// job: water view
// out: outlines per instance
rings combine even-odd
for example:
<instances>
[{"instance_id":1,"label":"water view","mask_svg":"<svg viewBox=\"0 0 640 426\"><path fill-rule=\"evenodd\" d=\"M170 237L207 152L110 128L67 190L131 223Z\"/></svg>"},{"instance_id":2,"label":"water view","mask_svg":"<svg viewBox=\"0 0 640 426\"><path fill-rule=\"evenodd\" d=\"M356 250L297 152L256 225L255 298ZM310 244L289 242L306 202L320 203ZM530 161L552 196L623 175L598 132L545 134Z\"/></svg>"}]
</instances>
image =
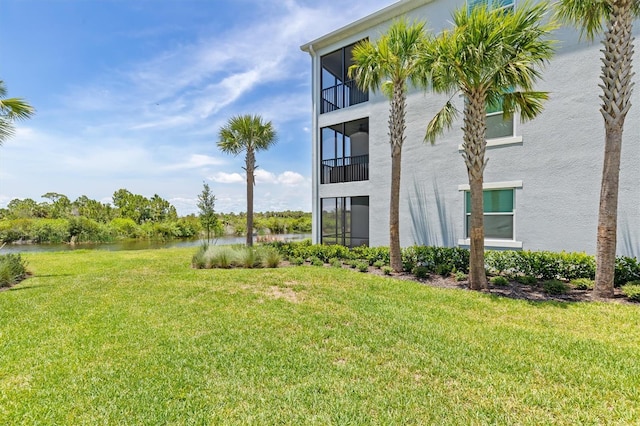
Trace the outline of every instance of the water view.
<instances>
[{"instance_id":1,"label":"water view","mask_svg":"<svg viewBox=\"0 0 640 426\"><path fill-rule=\"evenodd\" d=\"M58 244L6 244L0 250L0 254L15 253L48 252L76 250L80 249L101 250L115 251L126 250L136 250L157 249L179 247L196 247L202 244L205 240L201 239L179 240L169 240L165 241L157 240L140 240L130 239L107 243ZM247 239L243 236L226 236L212 240L212 244L221 245L240 244L244 244ZM283 234L279 235L268 236L270 239L281 241L291 241L311 238L311 234ZM256 237L257 242L263 237Z\"/></svg>"}]
</instances>

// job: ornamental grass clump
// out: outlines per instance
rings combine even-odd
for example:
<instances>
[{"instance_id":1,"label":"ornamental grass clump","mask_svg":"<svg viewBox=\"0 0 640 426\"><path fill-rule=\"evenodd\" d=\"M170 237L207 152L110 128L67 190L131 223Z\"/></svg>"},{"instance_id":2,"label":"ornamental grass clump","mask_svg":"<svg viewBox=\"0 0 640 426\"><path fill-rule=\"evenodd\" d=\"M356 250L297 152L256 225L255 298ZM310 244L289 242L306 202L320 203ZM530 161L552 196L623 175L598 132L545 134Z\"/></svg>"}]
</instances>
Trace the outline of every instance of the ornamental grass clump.
<instances>
[{"instance_id":1,"label":"ornamental grass clump","mask_svg":"<svg viewBox=\"0 0 640 426\"><path fill-rule=\"evenodd\" d=\"M16 284L25 278L27 273L26 266L26 262L21 258L20 254L8 254L0 256L0 287L7 287Z\"/></svg>"}]
</instances>

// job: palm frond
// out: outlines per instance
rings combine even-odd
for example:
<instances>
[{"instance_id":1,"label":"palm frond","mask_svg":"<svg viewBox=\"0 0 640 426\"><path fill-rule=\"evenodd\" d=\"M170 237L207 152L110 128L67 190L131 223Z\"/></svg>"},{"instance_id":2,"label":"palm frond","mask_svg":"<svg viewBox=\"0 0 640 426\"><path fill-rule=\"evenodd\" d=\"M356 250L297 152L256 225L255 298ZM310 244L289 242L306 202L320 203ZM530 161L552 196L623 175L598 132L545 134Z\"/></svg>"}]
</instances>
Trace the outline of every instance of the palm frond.
<instances>
[{"instance_id":1,"label":"palm frond","mask_svg":"<svg viewBox=\"0 0 640 426\"><path fill-rule=\"evenodd\" d=\"M556 15L558 19L575 27L580 29L581 35L589 40L593 40L596 35L602 33L604 27L604 23L608 18L612 11L610 1L606 0L559 0L555 6ZM637 10L637 2L634 2Z\"/></svg>"},{"instance_id":2,"label":"palm frond","mask_svg":"<svg viewBox=\"0 0 640 426\"><path fill-rule=\"evenodd\" d=\"M503 98L503 111L508 118L514 111L519 111L521 120L523 122L533 119L543 111L543 101L547 100L549 95L548 92L532 91L528 91L526 92L514 92L505 94Z\"/></svg>"},{"instance_id":3,"label":"palm frond","mask_svg":"<svg viewBox=\"0 0 640 426\"><path fill-rule=\"evenodd\" d=\"M443 107L430 121L427 126L426 132L424 140L434 144L437 137L443 134L445 130L449 130L452 126L455 119L459 116L460 113L450 99Z\"/></svg>"}]
</instances>

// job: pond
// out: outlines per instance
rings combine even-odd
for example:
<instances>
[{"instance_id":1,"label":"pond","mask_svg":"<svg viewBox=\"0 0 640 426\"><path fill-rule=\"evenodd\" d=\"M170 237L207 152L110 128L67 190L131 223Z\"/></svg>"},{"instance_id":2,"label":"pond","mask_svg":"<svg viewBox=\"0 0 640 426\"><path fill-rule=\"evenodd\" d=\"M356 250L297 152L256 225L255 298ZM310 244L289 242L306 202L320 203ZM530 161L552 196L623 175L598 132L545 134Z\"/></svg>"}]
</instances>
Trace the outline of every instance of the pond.
<instances>
[{"instance_id":1,"label":"pond","mask_svg":"<svg viewBox=\"0 0 640 426\"><path fill-rule=\"evenodd\" d=\"M197 247L205 241L201 239L191 239L189 240L170 240L166 241L150 240L124 240L111 243L85 243L72 245L70 244L7 244L0 250L0 254L15 253L48 252L76 250L80 249L101 250L115 251L124 250L138 250L155 249L179 247ZM217 245L244 244L247 239L243 236L224 236L211 242ZM281 235L272 235L273 239L277 240L292 241L311 238L311 234L283 234Z\"/></svg>"}]
</instances>

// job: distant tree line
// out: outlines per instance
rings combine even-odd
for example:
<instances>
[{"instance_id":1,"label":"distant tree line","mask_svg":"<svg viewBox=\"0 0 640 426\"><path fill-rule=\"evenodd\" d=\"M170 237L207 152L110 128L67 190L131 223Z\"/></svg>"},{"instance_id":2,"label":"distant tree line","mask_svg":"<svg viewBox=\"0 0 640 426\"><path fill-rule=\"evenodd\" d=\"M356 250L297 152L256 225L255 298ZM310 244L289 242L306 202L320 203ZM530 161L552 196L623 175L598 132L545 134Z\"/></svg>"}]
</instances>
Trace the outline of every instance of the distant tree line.
<instances>
[{"instance_id":1,"label":"distant tree line","mask_svg":"<svg viewBox=\"0 0 640 426\"><path fill-rule=\"evenodd\" d=\"M131 192L125 189L119 189L112 195L112 204L91 199L84 195L71 202L67 195L51 192L43 195L45 202L38 202L30 198L10 200L6 208L0 208L0 243L24 242L43 243L63 243L108 242L120 239L168 239L197 238L205 235L201 220L194 214L178 217L175 207L168 201L156 194L149 198ZM254 214L255 221L254 232L259 234L278 233L307 233L311 231L311 214L303 212L267 212ZM246 213L234 214L216 213L215 227L210 230L213 236L232 235L244 235L246 231Z\"/></svg>"}]
</instances>

